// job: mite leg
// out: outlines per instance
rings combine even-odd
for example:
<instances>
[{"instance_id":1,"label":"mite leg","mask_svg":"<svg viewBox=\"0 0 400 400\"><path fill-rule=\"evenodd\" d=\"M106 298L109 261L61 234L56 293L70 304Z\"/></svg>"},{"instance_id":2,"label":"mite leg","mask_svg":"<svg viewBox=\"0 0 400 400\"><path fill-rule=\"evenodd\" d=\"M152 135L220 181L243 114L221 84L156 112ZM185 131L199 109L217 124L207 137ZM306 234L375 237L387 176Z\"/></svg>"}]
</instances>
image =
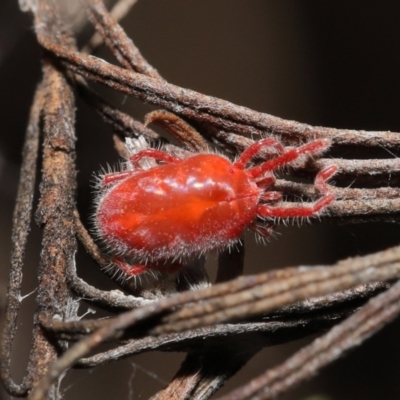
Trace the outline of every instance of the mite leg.
<instances>
[{"instance_id":1,"label":"mite leg","mask_svg":"<svg viewBox=\"0 0 400 400\"><path fill-rule=\"evenodd\" d=\"M260 153L263 148L272 147L276 149L279 153L283 153L285 149L283 145L277 140L272 138L261 140L254 143L246 149L234 163L234 166L239 169L244 169L247 163L253 158Z\"/></svg>"},{"instance_id":2,"label":"mite leg","mask_svg":"<svg viewBox=\"0 0 400 400\"><path fill-rule=\"evenodd\" d=\"M137 276L145 272L150 269L150 267L146 265L136 264L138 265L131 265L121 258L117 257L113 257L111 260L113 264L114 264L128 276Z\"/></svg>"},{"instance_id":3,"label":"mite leg","mask_svg":"<svg viewBox=\"0 0 400 400\"><path fill-rule=\"evenodd\" d=\"M158 160L163 161L168 164L171 163L175 163L181 160L180 158L171 155L163 151L155 149L146 149L132 155L130 158L130 162L131 162L133 166L138 167L138 162L144 158L146 157L151 158Z\"/></svg>"},{"instance_id":4,"label":"mite leg","mask_svg":"<svg viewBox=\"0 0 400 400\"><path fill-rule=\"evenodd\" d=\"M326 182L337 172L337 167L333 165L324 169L317 174L315 181L315 186L318 191L324 195L321 198L313 203L290 206L276 206L260 205L258 209L258 216L264 218L296 218L316 216L321 210L327 206L334 200L334 196L331 192Z\"/></svg>"},{"instance_id":5,"label":"mite leg","mask_svg":"<svg viewBox=\"0 0 400 400\"><path fill-rule=\"evenodd\" d=\"M250 225L250 229L260 236L262 238L268 238L273 234L274 230L274 225L270 224L259 224L255 221Z\"/></svg>"},{"instance_id":6,"label":"mite leg","mask_svg":"<svg viewBox=\"0 0 400 400\"><path fill-rule=\"evenodd\" d=\"M127 170L125 171L124 171L109 173L103 176L103 184L108 185L112 184L125 179L135 173L135 171L133 170Z\"/></svg>"},{"instance_id":7,"label":"mite leg","mask_svg":"<svg viewBox=\"0 0 400 400\"><path fill-rule=\"evenodd\" d=\"M163 262L152 264L147 265L143 264L136 264L132 265L120 257L115 256L110 260L114 264L120 269L128 276L137 276L143 273L150 271L156 271L168 273L173 273L185 266L178 262L168 263L166 264Z\"/></svg>"},{"instance_id":8,"label":"mite leg","mask_svg":"<svg viewBox=\"0 0 400 400\"><path fill-rule=\"evenodd\" d=\"M260 199L261 200L267 202L275 202L282 201L282 193L275 191L268 191L266 192L261 194Z\"/></svg>"},{"instance_id":9,"label":"mite leg","mask_svg":"<svg viewBox=\"0 0 400 400\"><path fill-rule=\"evenodd\" d=\"M272 159L265 162L258 166L248 169L247 172L251 178L255 179L261 176L266 172L270 172L275 170L281 167L294 161L300 157L305 155L308 156L318 155L329 147L331 141L324 139L316 140L305 144L305 145L295 148L290 148L286 150L280 155Z\"/></svg>"},{"instance_id":10,"label":"mite leg","mask_svg":"<svg viewBox=\"0 0 400 400\"><path fill-rule=\"evenodd\" d=\"M180 158L172 156L165 152L159 150L153 149L145 149L135 154L130 157L130 161L135 168L136 169L110 173L103 176L103 183L106 185L112 184L125 179L133 174L138 170L142 170L138 164L140 160L146 157L150 157L154 159L163 161L166 163L174 163L181 160Z\"/></svg>"},{"instance_id":11,"label":"mite leg","mask_svg":"<svg viewBox=\"0 0 400 400\"><path fill-rule=\"evenodd\" d=\"M257 186L261 188L265 188L274 184L276 180L274 176L272 174L269 176L264 177L261 179L256 181Z\"/></svg>"}]
</instances>

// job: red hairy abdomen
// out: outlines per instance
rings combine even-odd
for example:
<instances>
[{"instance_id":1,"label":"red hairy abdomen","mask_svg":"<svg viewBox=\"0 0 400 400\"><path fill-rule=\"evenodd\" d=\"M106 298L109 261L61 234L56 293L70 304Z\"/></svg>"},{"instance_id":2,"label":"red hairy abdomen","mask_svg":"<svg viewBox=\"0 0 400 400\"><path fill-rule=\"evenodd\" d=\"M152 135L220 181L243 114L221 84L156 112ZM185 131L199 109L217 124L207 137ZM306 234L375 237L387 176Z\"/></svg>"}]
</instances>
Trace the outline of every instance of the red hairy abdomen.
<instances>
[{"instance_id":1,"label":"red hairy abdomen","mask_svg":"<svg viewBox=\"0 0 400 400\"><path fill-rule=\"evenodd\" d=\"M245 171L235 168L230 161L220 156L211 154L200 154L176 163L162 165L143 171L139 171L109 189L100 202L96 216L99 233L107 243L116 248L122 255L157 260L167 260L173 258L190 256L224 246L237 240L245 229L256 217L260 189L248 177Z\"/></svg>"}]
</instances>

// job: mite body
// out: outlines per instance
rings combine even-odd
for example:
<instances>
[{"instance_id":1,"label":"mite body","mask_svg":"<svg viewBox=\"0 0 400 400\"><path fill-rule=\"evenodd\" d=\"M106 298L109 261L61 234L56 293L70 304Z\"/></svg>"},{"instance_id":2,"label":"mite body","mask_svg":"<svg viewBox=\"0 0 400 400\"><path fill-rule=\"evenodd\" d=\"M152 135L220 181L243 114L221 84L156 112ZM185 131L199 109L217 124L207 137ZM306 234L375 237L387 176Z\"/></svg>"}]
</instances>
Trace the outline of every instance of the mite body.
<instances>
[{"instance_id":1,"label":"mite body","mask_svg":"<svg viewBox=\"0 0 400 400\"><path fill-rule=\"evenodd\" d=\"M249 179L244 171L236 168L225 158L212 154L199 154L189 158L135 173L114 185L100 203L97 213L98 225L102 234L113 247L121 249L124 255L154 262L167 259L173 259L177 256L189 256L195 253L205 252L228 245L240 238L243 231L257 216L257 207L261 190Z\"/></svg>"},{"instance_id":2,"label":"mite body","mask_svg":"<svg viewBox=\"0 0 400 400\"><path fill-rule=\"evenodd\" d=\"M308 217L316 215L334 199L325 182L336 172L336 166L331 166L319 172L315 180L315 187L322 195L316 202L300 204L283 202L281 193L270 190L275 180L273 171L303 156L319 154L330 145L327 140L317 140L296 148L287 148L274 139L266 139L255 143L242 153L235 163L218 154L202 153L181 159L162 151L151 149L143 150L131 156L130 161L133 168L104 175L102 191L98 203L95 219L98 234L114 254L112 261L128 275L137 275L150 269L170 271L178 269L186 262L208 251L225 249L239 240L245 229L249 227L265 236L270 235L270 229L257 226L257 218L269 219L271 227L275 218L289 218ZM258 165L246 168L252 159L267 147L272 147L278 155ZM148 169L142 169L138 166L143 158L151 158L162 163Z\"/></svg>"}]
</instances>

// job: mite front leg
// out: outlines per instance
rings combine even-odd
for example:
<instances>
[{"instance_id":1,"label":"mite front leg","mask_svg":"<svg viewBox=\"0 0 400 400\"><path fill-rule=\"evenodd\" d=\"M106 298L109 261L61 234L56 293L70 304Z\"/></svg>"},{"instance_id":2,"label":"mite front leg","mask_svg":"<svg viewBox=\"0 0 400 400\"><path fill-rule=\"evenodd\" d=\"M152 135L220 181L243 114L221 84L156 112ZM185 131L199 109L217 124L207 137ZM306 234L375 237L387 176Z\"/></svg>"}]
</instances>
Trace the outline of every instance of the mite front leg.
<instances>
[{"instance_id":1,"label":"mite front leg","mask_svg":"<svg viewBox=\"0 0 400 400\"><path fill-rule=\"evenodd\" d=\"M251 168L247 170L248 175L254 179L258 178L267 172L272 172L284 166L289 164L294 161L303 156L313 156L318 155L327 149L330 145L330 141L326 139L322 139L313 141L299 147L290 148L285 150L282 154L270 160L265 162L258 166Z\"/></svg>"},{"instance_id":2,"label":"mite front leg","mask_svg":"<svg viewBox=\"0 0 400 400\"><path fill-rule=\"evenodd\" d=\"M153 149L146 149L132 155L129 159L134 169L130 170L130 169L123 171L115 172L104 175L103 180L103 184L108 185L113 184L123 180L131 176L142 169L139 165L139 163L142 159L147 157L162 161L166 163L174 163L180 161L181 159L173 156L165 152L159 150Z\"/></svg>"},{"instance_id":3,"label":"mite front leg","mask_svg":"<svg viewBox=\"0 0 400 400\"><path fill-rule=\"evenodd\" d=\"M268 148L273 148L280 154L284 152L285 150L284 146L277 140L272 138L268 138L256 142L246 149L234 163L234 166L239 169L244 169L247 163L256 156L260 154L263 149Z\"/></svg>"}]
</instances>

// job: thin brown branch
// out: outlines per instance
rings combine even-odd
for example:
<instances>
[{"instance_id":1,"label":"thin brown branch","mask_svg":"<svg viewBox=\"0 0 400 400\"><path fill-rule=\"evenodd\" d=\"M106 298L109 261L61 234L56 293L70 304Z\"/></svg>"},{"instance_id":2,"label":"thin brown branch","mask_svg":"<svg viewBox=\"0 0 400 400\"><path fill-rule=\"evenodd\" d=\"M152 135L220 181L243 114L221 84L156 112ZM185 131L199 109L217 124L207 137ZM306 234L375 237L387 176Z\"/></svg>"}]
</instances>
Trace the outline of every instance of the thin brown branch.
<instances>
[{"instance_id":1,"label":"thin brown branch","mask_svg":"<svg viewBox=\"0 0 400 400\"><path fill-rule=\"evenodd\" d=\"M56 56L59 61L68 69L83 76L88 79L152 104L163 107L170 111L194 121L210 124L222 130L234 132L249 136L262 137L269 133L273 133L296 143L300 140L307 141L320 137L329 138L336 144L386 148L398 148L400 144L400 135L394 132L362 131L316 127L294 121L289 121L264 113L260 113L241 106L235 105L229 102L170 84L162 80L149 77L115 66L104 61L69 50L50 41L39 32L38 39L41 45Z\"/></svg>"},{"instance_id":2,"label":"thin brown branch","mask_svg":"<svg viewBox=\"0 0 400 400\"><path fill-rule=\"evenodd\" d=\"M37 87L30 113L22 155L23 159L20 174L21 178L19 184L13 219L11 262L3 328L1 343L1 379L6 388L9 393L15 396L24 396L30 388L28 382L24 382L20 385L15 384L11 378L10 373L11 355L12 345L15 335L17 327L17 317L21 301L21 290L23 271L23 266L28 234L30 230L30 226L32 215L32 205L36 173L40 131L39 127L41 114L44 102L44 85L42 83Z\"/></svg>"},{"instance_id":3,"label":"thin brown branch","mask_svg":"<svg viewBox=\"0 0 400 400\"><path fill-rule=\"evenodd\" d=\"M339 188L330 186L330 189L335 196L336 200L323 211L323 217L328 218L332 217L349 218L359 217L365 221L376 219L377 216L387 216L394 221L399 218L400 210L400 204L399 199L400 189L387 187L372 189L363 189ZM306 198L311 199L317 196L314 185L294 182L280 179L274 184L274 188L288 196L302 199ZM300 201L299 205L303 204Z\"/></svg>"},{"instance_id":4,"label":"thin brown branch","mask_svg":"<svg viewBox=\"0 0 400 400\"><path fill-rule=\"evenodd\" d=\"M129 12L132 7L137 3L137 0L119 0L113 7L110 12L111 17L113 17L115 21L119 21L123 19ZM96 31L91 38L88 43L82 50L83 53L90 54L98 47L103 43L103 37Z\"/></svg>"},{"instance_id":5,"label":"thin brown branch","mask_svg":"<svg viewBox=\"0 0 400 400\"><path fill-rule=\"evenodd\" d=\"M330 186L330 190L334 193L336 199L342 201L356 200L363 201L367 203L372 200L394 200L399 198L400 194L400 188L394 188L388 187L364 189L352 188L341 188ZM287 195L310 198L315 198L317 195L314 185L294 182L281 179L278 179L274 185L275 189L282 192Z\"/></svg>"},{"instance_id":6,"label":"thin brown branch","mask_svg":"<svg viewBox=\"0 0 400 400\"><path fill-rule=\"evenodd\" d=\"M376 175L380 174L385 175L398 175L400 170L400 158L392 158L390 159L368 159L364 160L328 159L323 159L317 160L314 164L317 171L329 165L334 164L338 166L341 174L347 174L352 176L365 175Z\"/></svg>"},{"instance_id":7,"label":"thin brown branch","mask_svg":"<svg viewBox=\"0 0 400 400\"><path fill-rule=\"evenodd\" d=\"M156 110L145 115L145 126L154 123L162 128L180 142L186 150L194 152L203 152L209 150L207 143L199 133L192 127L174 114L163 110Z\"/></svg>"},{"instance_id":8,"label":"thin brown branch","mask_svg":"<svg viewBox=\"0 0 400 400\"><path fill-rule=\"evenodd\" d=\"M133 355L153 350L170 351L203 351L212 346L223 347L227 337L235 338L243 343L251 342L256 337L258 341L262 341L263 346L270 346L289 342L329 328L349 314L348 310L346 313L329 313L322 315L309 317L305 316L297 319L280 321L257 322L233 324L224 324L191 330L187 332L162 335L158 337L147 336L139 339L132 339L118 347L87 358L83 358L77 363L77 367L90 368ZM79 334L69 333L70 326L59 326L60 330L54 330L61 336L69 339L79 338ZM78 327L76 332L83 332L82 328ZM46 327L53 331L49 323ZM54 329L58 327L53 325Z\"/></svg>"},{"instance_id":9,"label":"thin brown branch","mask_svg":"<svg viewBox=\"0 0 400 400\"><path fill-rule=\"evenodd\" d=\"M96 29L102 36L105 42L121 64L126 68L157 79L161 78L157 71L146 61L130 38L128 38L124 31L111 15L107 11L102 1L100 0L88 0L88 11L90 20L94 23Z\"/></svg>"},{"instance_id":10,"label":"thin brown branch","mask_svg":"<svg viewBox=\"0 0 400 400\"><path fill-rule=\"evenodd\" d=\"M121 20L128 14L132 7L136 4L138 0L120 0L115 3L110 12L111 16L117 21Z\"/></svg>"}]
</instances>

